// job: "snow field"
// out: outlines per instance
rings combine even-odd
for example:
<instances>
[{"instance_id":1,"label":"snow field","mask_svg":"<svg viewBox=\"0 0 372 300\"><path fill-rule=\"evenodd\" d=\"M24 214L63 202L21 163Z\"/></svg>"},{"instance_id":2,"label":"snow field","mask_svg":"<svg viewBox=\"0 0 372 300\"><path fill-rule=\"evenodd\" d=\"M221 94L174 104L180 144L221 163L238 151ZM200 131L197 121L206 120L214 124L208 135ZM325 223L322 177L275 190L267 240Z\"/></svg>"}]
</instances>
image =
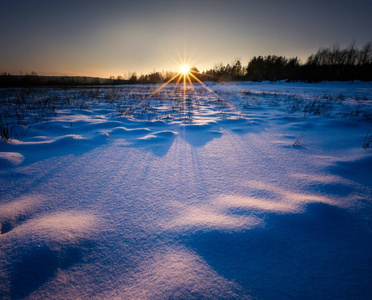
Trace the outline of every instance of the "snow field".
<instances>
[{"instance_id":1,"label":"snow field","mask_svg":"<svg viewBox=\"0 0 372 300\"><path fill-rule=\"evenodd\" d=\"M372 160L371 151L362 149L363 140L371 124L371 83L250 83L208 84L228 105L198 86L195 91L188 90L185 98L171 86L162 93L143 101L154 87L132 86L109 90L102 89L97 93L75 90L40 92L57 94L61 103L48 118L32 124L24 138L0 142L0 248L0 297L6 299L25 298L80 299L242 299L315 298L366 299L371 297L370 284L372 278L371 199L372 181L370 175ZM66 105L64 98L72 99L72 105ZM330 105L322 106L320 101L329 101Z\"/></svg>"}]
</instances>

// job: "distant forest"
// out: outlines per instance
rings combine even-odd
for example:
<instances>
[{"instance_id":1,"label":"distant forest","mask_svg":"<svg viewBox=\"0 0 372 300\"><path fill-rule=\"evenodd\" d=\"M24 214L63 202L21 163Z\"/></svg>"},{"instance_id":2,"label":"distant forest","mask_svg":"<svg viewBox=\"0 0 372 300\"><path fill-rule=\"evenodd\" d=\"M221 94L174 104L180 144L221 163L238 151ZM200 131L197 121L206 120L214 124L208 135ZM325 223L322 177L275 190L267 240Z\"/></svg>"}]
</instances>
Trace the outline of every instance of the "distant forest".
<instances>
[{"instance_id":1,"label":"distant forest","mask_svg":"<svg viewBox=\"0 0 372 300\"><path fill-rule=\"evenodd\" d=\"M316 53L309 56L305 64L301 64L297 57L289 58L273 55L253 57L248 64L247 67L243 67L239 59L233 64L221 65L217 65L212 69L202 73L206 78L202 78L208 80L227 81L231 80L272 81L284 80L293 81L306 81L310 82L329 81L349 81L353 80L372 81L372 42L369 42L360 49L356 48L354 43L343 49L336 44L330 48L320 48Z\"/></svg>"},{"instance_id":2,"label":"distant forest","mask_svg":"<svg viewBox=\"0 0 372 300\"><path fill-rule=\"evenodd\" d=\"M301 63L297 57L289 58L282 56L271 55L265 56L254 56L246 66L242 65L241 60L237 60L230 65L216 64L214 68L206 71L200 72L193 66L194 73L197 72L197 77L202 81L277 81L281 80L314 82L325 81L350 81L355 80L368 81L372 81L372 42L368 42L360 49L355 46L355 43L351 43L347 48L341 48L336 44L328 48L321 48L314 54L310 55L305 63ZM177 73L171 72L154 72L149 74L137 76L137 73L131 73L125 78L121 76L116 77L112 76L109 79L89 77L55 76L39 76L33 72L31 74L21 75L13 75L5 73L0 73L0 87L39 86L65 86L88 85L108 85L131 84L142 84L161 83L169 80Z\"/></svg>"}]
</instances>

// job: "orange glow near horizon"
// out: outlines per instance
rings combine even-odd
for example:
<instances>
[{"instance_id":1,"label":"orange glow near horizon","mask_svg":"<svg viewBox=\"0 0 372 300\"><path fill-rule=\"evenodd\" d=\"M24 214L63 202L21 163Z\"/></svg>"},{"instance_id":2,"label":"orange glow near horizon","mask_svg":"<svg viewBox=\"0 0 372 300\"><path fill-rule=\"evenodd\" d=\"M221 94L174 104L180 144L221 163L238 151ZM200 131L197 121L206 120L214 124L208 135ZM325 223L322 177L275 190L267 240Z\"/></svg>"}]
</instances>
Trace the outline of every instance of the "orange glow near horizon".
<instances>
[{"instance_id":1,"label":"orange glow near horizon","mask_svg":"<svg viewBox=\"0 0 372 300\"><path fill-rule=\"evenodd\" d=\"M235 110L235 107L229 102L222 98L211 89L204 84L196 75L199 74L195 67L190 67L193 63L190 58L189 60L184 59L182 63L177 62L174 60L177 64L180 71L166 82L159 87L153 92L139 103L135 106L138 107L143 103L156 94L166 87L169 83L176 82L174 92L175 92L182 79L183 93L183 103L185 106L186 98L186 91L188 84L195 93L195 89L192 81L199 83L206 90L227 105L231 109Z\"/></svg>"}]
</instances>

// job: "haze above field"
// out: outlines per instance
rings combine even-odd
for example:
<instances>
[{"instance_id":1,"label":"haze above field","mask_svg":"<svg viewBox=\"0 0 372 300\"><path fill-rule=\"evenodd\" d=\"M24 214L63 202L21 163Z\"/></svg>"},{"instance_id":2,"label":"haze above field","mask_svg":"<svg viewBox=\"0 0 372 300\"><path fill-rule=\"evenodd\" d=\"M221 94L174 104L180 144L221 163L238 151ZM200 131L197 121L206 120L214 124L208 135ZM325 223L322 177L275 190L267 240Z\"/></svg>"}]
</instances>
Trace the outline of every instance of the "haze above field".
<instances>
[{"instance_id":1,"label":"haze above field","mask_svg":"<svg viewBox=\"0 0 372 300\"><path fill-rule=\"evenodd\" d=\"M0 72L8 72L16 74L34 71L44 75L80 75L106 77L122 75L130 71L146 73L155 70L176 70L177 68L172 58L179 61L186 49L186 55L197 59L195 65L202 70L213 67L216 62L228 63L235 58L241 58L245 65L253 55L265 55L272 54L289 56L297 56L304 60L321 46L329 46L336 41L345 46L354 40L360 45L372 39L369 30L372 26L372 20L369 14L372 10L372 2L367 0L351 1L269 1L156 1L143 0L135 1L49 1L42 0L25 1L1 0L0 5Z\"/></svg>"}]
</instances>

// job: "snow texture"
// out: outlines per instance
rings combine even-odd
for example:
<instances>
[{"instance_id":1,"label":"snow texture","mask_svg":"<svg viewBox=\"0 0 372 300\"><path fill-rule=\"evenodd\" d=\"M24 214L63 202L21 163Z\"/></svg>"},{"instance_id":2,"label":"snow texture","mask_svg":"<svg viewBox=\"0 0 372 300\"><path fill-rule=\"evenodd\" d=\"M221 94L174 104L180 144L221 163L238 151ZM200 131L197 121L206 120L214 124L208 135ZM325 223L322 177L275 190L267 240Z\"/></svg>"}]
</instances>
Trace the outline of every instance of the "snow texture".
<instances>
[{"instance_id":1,"label":"snow texture","mask_svg":"<svg viewBox=\"0 0 372 300\"><path fill-rule=\"evenodd\" d=\"M154 96L141 108L135 107L154 86L123 86L111 91L117 101L104 101L108 92L102 87L94 100L88 94L77 89L53 91L63 98L75 96L85 104L57 107L57 115L31 125L23 140L0 141L0 299L275 299L372 299L372 225L371 221L372 159L371 149L362 150L363 141L371 125L372 83L323 83L313 84L280 82L276 83L247 83L207 84L219 97L197 85L182 100L182 91L174 93L174 85L167 86L159 97ZM53 93L47 88L44 93Z\"/></svg>"}]
</instances>

